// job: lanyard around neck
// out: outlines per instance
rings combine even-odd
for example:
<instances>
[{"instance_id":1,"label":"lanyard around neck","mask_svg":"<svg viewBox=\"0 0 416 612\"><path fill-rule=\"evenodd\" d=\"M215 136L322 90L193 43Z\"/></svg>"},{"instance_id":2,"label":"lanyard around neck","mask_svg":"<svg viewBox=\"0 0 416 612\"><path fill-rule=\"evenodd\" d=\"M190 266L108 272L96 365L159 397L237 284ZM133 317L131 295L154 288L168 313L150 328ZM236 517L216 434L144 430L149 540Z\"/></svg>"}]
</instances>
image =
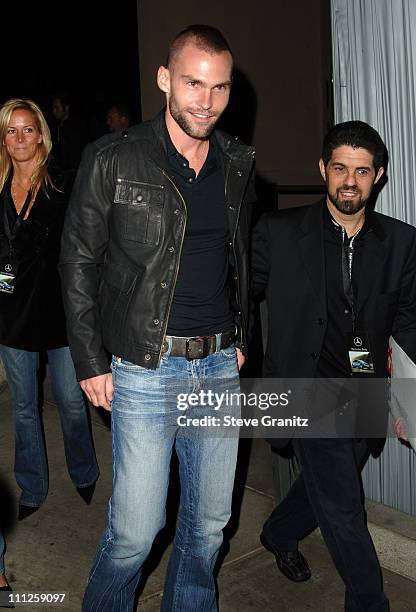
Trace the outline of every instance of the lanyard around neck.
<instances>
[{"instance_id":1,"label":"lanyard around neck","mask_svg":"<svg viewBox=\"0 0 416 612\"><path fill-rule=\"evenodd\" d=\"M17 216L16 220L12 228L10 228L8 215L7 212L7 205L15 207L8 189L3 189L3 215L4 227L5 233L10 243L15 237L17 232L21 226L32 199L32 190L29 190L22 208Z\"/></svg>"},{"instance_id":2,"label":"lanyard around neck","mask_svg":"<svg viewBox=\"0 0 416 612\"><path fill-rule=\"evenodd\" d=\"M348 236L344 227L341 226L342 244L341 250L342 250L341 258L342 266L342 276L344 293L350 307L353 330L355 330L355 323L356 319L354 299L354 294L352 282L352 268L355 245L354 244L356 238L360 231L359 229L350 239Z\"/></svg>"}]
</instances>

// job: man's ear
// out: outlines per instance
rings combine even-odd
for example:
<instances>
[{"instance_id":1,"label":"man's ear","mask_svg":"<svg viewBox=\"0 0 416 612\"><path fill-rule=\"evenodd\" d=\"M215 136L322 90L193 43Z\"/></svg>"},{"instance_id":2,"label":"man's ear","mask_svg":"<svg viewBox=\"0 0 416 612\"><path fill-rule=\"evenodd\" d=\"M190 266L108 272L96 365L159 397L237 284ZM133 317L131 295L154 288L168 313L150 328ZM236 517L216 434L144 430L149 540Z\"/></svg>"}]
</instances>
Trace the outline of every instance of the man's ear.
<instances>
[{"instance_id":1,"label":"man's ear","mask_svg":"<svg viewBox=\"0 0 416 612\"><path fill-rule=\"evenodd\" d=\"M322 177L325 182L326 180L326 174L325 165L323 160L322 157L319 161L319 169Z\"/></svg>"},{"instance_id":2,"label":"man's ear","mask_svg":"<svg viewBox=\"0 0 416 612\"><path fill-rule=\"evenodd\" d=\"M377 183L384 173L385 172L384 167L380 167L377 173L376 177L374 181L374 184Z\"/></svg>"},{"instance_id":3,"label":"man's ear","mask_svg":"<svg viewBox=\"0 0 416 612\"><path fill-rule=\"evenodd\" d=\"M170 73L169 69L163 66L160 66L157 73L157 83L160 90L167 94L171 93L170 92Z\"/></svg>"}]
</instances>

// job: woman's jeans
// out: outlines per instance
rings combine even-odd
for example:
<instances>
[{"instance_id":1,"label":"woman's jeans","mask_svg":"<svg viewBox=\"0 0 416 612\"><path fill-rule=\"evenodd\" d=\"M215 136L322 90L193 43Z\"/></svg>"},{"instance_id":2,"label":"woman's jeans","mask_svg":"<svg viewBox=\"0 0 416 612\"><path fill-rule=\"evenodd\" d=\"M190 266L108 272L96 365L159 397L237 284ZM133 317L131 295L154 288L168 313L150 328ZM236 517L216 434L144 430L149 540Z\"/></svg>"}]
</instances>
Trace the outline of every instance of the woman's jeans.
<instances>
[{"instance_id":1,"label":"woman's jeans","mask_svg":"<svg viewBox=\"0 0 416 612\"><path fill-rule=\"evenodd\" d=\"M165 524L165 509L171 457L174 445L178 456L181 490L180 506L175 538L167 570L164 593L161 608L162 612L212 612L217 610L214 567L223 538L222 530L229 521L238 445L238 431L229 429L178 426L178 418L199 417L205 413L212 418L220 414L211 406L185 406L187 395L205 390L240 392L235 350L232 346L202 359L189 361L185 358L165 355L156 370L147 369L119 359L113 359L114 398L112 405L113 473L113 492L109 503L107 528L99 545L82 607L85 612L133 612L134 596L141 568L148 555L155 537ZM238 417L240 406L228 407L228 412Z\"/></svg>"},{"instance_id":2,"label":"woman's jeans","mask_svg":"<svg viewBox=\"0 0 416 612\"><path fill-rule=\"evenodd\" d=\"M20 504L28 506L40 506L45 500L48 490L48 468L38 402L38 383L39 353L16 349L0 345L0 356L4 364L11 397L15 430L15 478L22 491ZM68 346L47 351L50 376L53 392L58 408L64 440L66 460L70 477L76 487L85 487L94 483L97 479L99 474L86 405L76 377L71 355Z\"/></svg>"}]
</instances>

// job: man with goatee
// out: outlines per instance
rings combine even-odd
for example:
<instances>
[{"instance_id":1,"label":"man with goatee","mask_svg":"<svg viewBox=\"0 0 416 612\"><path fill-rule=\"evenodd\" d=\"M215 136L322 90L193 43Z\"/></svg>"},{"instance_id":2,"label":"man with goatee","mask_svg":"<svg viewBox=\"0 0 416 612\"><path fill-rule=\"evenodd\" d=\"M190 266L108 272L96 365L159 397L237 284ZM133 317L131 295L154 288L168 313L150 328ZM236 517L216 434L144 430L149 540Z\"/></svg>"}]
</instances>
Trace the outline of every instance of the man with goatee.
<instances>
[{"instance_id":1,"label":"man with goatee","mask_svg":"<svg viewBox=\"0 0 416 612\"><path fill-rule=\"evenodd\" d=\"M387 611L389 604L383 591L380 567L366 523L362 498L361 469L370 451L379 454L384 441L376 437L384 436L387 411L386 398L372 382L381 380L381 389L385 389L389 338L390 334L414 360L416 356L416 230L409 225L373 211L368 204L373 189L384 174L385 146L379 134L367 124L357 120L336 125L325 137L319 167L327 188L327 194L323 201L311 206L268 214L261 219L255 231L253 260L255 292L266 290L269 316L265 369L266 377L314 379L315 386L330 387L332 378L349 388L345 381L358 383L359 392L357 402L334 403L328 414L339 426L353 418L354 426L348 435L336 435L337 429L327 431L325 437L305 437L309 434L301 429L294 435L293 444L301 473L287 495L264 524L261 541L275 556L278 567L286 577L296 582L307 580L312 576L308 564L298 549L298 543L318 526L346 589L345 609L349 611ZM274 439L275 447L282 446L286 441Z\"/></svg>"}]
</instances>

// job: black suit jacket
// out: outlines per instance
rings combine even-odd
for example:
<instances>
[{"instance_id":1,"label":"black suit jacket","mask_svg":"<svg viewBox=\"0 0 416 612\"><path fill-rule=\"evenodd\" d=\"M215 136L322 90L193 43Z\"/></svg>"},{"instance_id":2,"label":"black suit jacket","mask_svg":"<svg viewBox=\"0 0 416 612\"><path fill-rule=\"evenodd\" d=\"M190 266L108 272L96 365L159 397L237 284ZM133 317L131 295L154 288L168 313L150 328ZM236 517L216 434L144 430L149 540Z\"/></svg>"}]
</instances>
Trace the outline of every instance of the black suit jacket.
<instances>
[{"instance_id":1,"label":"black suit jacket","mask_svg":"<svg viewBox=\"0 0 416 612\"><path fill-rule=\"evenodd\" d=\"M61 292L61 284L57 268L60 248L60 242L67 202L72 184L72 176L57 169L49 167L52 180L56 189L48 188L48 194L41 188L37 193L36 198L27 220L17 231L12 243L15 260L19 263L15 290L12 294L0 293L0 344L14 348L29 351L40 351L67 346L66 325ZM11 197L10 188L12 176L10 176L0 195L0 261L8 261L10 246L4 224L4 207L14 207Z\"/></svg>"},{"instance_id":2,"label":"black suit jacket","mask_svg":"<svg viewBox=\"0 0 416 612\"><path fill-rule=\"evenodd\" d=\"M325 200L310 206L268 213L261 218L254 231L253 248L253 277L254 295L265 290L268 307L268 335L264 367L265 377L292 378L314 378L325 336L328 316L327 305L323 229L323 209ZM388 336L392 335L412 359L416 359L416 230L411 225L369 210L365 213L372 216L372 229L366 240L356 299L357 329L365 329L368 333L373 356L376 378L387 377Z\"/></svg>"}]
</instances>

